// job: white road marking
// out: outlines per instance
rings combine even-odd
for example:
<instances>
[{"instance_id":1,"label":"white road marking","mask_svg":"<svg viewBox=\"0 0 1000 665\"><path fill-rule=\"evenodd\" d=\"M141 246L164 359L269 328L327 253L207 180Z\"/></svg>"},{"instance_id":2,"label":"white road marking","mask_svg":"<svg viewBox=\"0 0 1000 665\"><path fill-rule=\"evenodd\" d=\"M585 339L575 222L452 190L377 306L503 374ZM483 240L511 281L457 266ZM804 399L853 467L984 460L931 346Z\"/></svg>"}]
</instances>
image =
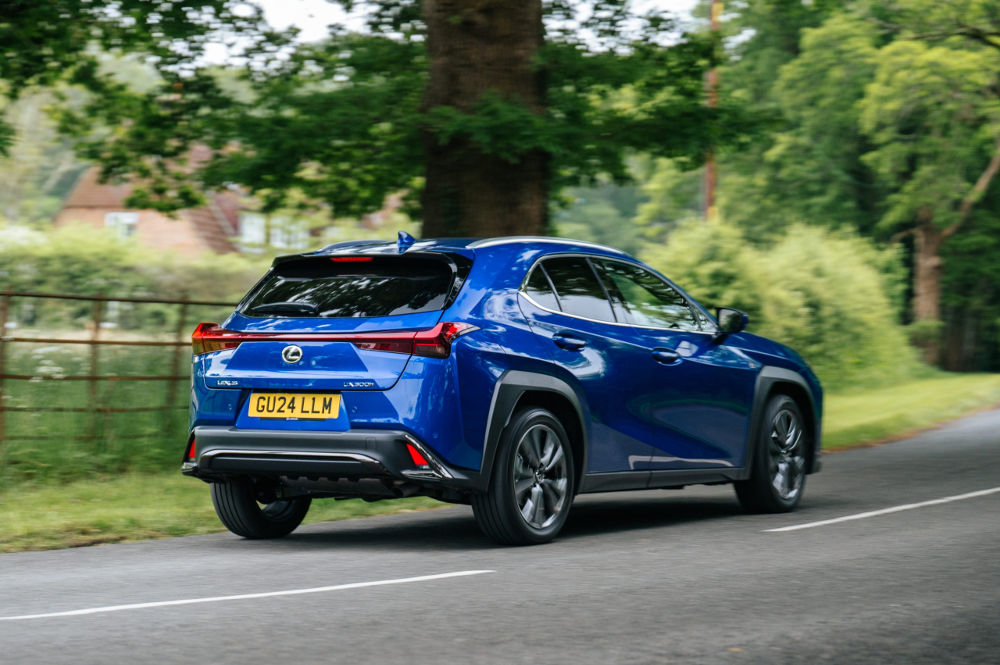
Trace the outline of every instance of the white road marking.
<instances>
[{"instance_id":1,"label":"white road marking","mask_svg":"<svg viewBox=\"0 0 1000 665\"><path fill-rule=\"evenodd\" d=\"M896 506L888 508L830 519L766 530L763 532L785 532L828 525L848 521L858 520L903 511L984 496L1000 492L1000 487L994 488L915 503Z\"/></svg>"},{"instance_id":2,"label":"white road marking","mask_svg":"<svg viewBox=\"0 0 1000 665\"><path fill-rule=\"evenodd\" d=\"M492 573L497 572L493 570L469 570L430 575L353 583L320 587L235 595L130 604L89 608L68 611L1 617L0 621L11 621L83 615L160 607L274 597L326 592L379 586L431 581L459 577Z\"/></svg>"}]
</instances>

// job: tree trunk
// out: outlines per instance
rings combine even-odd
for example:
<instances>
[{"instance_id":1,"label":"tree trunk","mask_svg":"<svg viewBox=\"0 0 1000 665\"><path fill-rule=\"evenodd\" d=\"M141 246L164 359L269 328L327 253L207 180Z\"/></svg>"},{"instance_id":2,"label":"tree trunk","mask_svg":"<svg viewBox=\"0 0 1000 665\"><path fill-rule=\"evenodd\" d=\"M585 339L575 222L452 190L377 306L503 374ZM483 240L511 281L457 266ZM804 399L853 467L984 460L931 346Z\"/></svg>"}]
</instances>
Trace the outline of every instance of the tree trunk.
<instances>
[{"instance_id":1,"label":"tree trunk","mask_svg":"<svg viewBox=\"0 0 1000 665\"><path fill-rule=\"evenodd\" d=\"M941 281L942 263L940 256L940 249L943 239L943 234L933 223L929 211L923 210L918 216L918 224L914 230L915 238L914 273L914 316L916 322L940 322ZM938 364L940 355L940 345L933 334L921 343L925 359L930 364Z\"/></svg>"},{"instance_id":2,"label":"tree trunk","mask_svg":"<svg viewBox=\"0 0 1000 665\"><path fill-rule=\"evenodd\" d=\"M423 13L426 26L430 76L423 102L424 111L443 105L471 112L486 91L494 91L504 99L519 101L538 114L544 110L543 80L534 59L542 42L542 0L423 0ZM548 158L543 151L526 152L514 163L483 153L467 139L453 139L444 145L432 131L425 129L426 181L422 197L423 237L543 234L547 220Z\"/></svg>"}]
</instances>

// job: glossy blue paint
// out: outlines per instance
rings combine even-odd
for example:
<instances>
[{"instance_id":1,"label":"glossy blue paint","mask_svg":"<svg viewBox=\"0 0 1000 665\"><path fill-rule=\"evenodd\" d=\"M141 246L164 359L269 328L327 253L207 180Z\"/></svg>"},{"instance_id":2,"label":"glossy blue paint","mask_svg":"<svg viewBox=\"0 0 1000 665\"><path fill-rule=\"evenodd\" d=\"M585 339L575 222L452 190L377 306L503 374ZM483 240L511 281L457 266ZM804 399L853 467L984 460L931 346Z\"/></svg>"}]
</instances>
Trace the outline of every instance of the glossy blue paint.
<instances>
[{"instance_id":1,"label":"glossy blue paint","mask_svg":"<svg viewBox=\"0 0 1000 665\"><path fill-rule=\"evenodd\" d=\"M555 253L608 258L646 266L614 249L573 241L533 238L486 240L466 239L421 240L406 247L406 254L443 252L462 255L474 262L458 293L444 311L373 318L248 317L237 310L222 324L226 329L248 333L340 334L429 330L441 321L469 323L478 329L456 339L446 359L362 349L346 341L295 341L303 350L301 362L287 363L280 356L288 341L244 341L239 347L195 356L192 367L191 426L222 425L242 430L318 431L387 430L408 432L446 464L457 470L484 471L489 468L491 418L505 422L510 413L495 413L498 382L509 371L557 378L570 387L580 404L587 473L734 468L745 466L758 376L764 366L789 370L801 378L810 391L817 423L822 410L822 391L818 380L798 354L776 342L745 332L717 339L714 332L643 328L624 322L591 321L540 307L519 291L534 263ZM254 391L340 393L339 418L319 421L259 419L247 416L247 400ZM399 254L397 242L369 242L334 244L311 254ZM558 335L583 343L556 345ZM692 300L690 304L710 320L710 313Z\"/></svg>"}]
</instances>

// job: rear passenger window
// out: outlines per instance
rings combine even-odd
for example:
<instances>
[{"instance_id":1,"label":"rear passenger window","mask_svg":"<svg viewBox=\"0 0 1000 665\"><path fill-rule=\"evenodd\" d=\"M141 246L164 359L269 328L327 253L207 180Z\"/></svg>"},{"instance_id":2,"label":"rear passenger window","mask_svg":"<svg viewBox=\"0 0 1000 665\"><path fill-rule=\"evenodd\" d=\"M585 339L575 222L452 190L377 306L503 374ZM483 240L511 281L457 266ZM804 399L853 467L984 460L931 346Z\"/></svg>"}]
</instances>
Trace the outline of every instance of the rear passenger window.
<instances>
[{"instance_id":1,"label":"rear passenger window","mask_svg":"<svg viewBox=\"0 0 1000 665\"><path fill-rule=\"evenodd\" d=\"M605 292L588 261L581 257L559 257L545 260L542 264L551 280L563 312L569 314L590 319L613 322L615 318Z\"/></svg>"},{"instance_id":2,"label":"rear passenger window","mask_svg":"<svg viewBox=\"0 0 1000 665\"><path fill-rule=\"evenodd\" d=\"M534 302L543 307L551 310L560 311L559 303L553 291L548 278L545 273L541 265L536 265L528 279L524 291Z\"/></svg>"}]
</instances>

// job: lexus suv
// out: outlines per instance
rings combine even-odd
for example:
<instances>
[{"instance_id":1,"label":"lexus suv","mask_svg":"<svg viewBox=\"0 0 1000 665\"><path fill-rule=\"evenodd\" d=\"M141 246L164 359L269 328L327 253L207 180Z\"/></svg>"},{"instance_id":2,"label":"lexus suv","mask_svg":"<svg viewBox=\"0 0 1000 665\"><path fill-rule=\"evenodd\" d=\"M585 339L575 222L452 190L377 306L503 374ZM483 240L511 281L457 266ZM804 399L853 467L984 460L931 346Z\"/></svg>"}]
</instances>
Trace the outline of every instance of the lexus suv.
<instances>
[{"instance_id":1,"label":"lexus suv","mask_svg":"<svg viewBox=\"0 0 1000 665\"><path fill-rule=\"evenodd\" d=\"M222 324L201 323L194 332L190 431L181 470L208 483L218 516L230 531L247 538L280 538L298 527L314 498L375 500L420 495L470 506L484 534L503 544L543 543L560 533L576 494L733 482L739 502L752 513L792 511L802 497L806 475L820 470L821 388L816 377L798 354L783 345L743 331L749 318L739 310L719 308L714 316L664 276L622 251L585 242L541 237L417 240L401 232L399 241L341 242L314 252L280 257Z\"/></svg>"}]
</instances>

